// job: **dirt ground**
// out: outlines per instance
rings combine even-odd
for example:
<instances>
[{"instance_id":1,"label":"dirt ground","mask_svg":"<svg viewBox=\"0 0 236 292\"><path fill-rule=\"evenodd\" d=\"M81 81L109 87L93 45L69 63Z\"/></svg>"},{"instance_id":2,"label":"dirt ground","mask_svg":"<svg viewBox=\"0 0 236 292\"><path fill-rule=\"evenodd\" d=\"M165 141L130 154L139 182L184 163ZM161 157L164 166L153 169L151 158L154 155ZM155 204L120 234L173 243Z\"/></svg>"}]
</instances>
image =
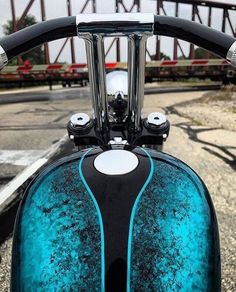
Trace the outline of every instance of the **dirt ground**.
<instances>
[{"instance_id":1,"label":"dirt ground","mask_svg":"<svg viewBox=\"0 0 236 292\"><path fill-rule=\"evenodd\" d=\"M208 188L214 203L217 215L219 225L221 245L222 263L222 291L236 291L236 284L235 280L236 270L236 232L235 228L236 216L236 192L235 175L236 163L235 159L236 155L236 93L233 88L228 88L223 91L215 92L199 92L175 93L155 95L149 95L145 97L144 108L145 113L156 111L165 112L171 123L171 129L169 138L164 147L164 151L177 157L188 164L201 176ZM11 250L11 237L0 248L0 291L9 291L9 275ZM54 105L50 103L50 107L55 106L62 112L67 106L66 101L61 100ZM53 139L61 138L61 130L56 134L54 133ZM71 100L71 108L68 112L74 109ZM47 107L47 105L41 103L40 106ZM85 103L82 109L86 109ZM60 119L60 123L65 122Z\"/></svg>"}]
</instances>

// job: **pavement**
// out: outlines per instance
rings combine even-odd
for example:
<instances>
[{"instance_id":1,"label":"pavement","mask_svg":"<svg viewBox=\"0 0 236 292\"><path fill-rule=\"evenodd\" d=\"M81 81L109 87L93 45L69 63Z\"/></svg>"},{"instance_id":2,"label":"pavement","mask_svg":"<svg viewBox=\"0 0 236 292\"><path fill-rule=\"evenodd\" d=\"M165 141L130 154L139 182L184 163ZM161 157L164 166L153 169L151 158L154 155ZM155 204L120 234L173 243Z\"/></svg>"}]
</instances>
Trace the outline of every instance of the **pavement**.
<instances>
[{"instance_id":1,"label":"pavement","mask_svg":"<svg viewBox=\"0 0 236 292\"><path fill-rule=\"evenodd\" d=\"M0 161L1 165L0 174L0 188L2 180L3 185L8 179L13 177L26 166L31 164L51 146L57 142L62 137L67 134L66 127L71 115L75 112L87 112L91 107L89 100L89 93L88 89L82 88L75 88L68 90L57 89L53 92L46 90L41 94L47 98L47 94L51 99L41 100L41 96L38 91L25 93L19 92L14 94L12 98L22 101L22 95L29 96L31 101L5 104L0 105ZM65 90L65 100L61 99ZM33 98L39 95L39 100ZM8 94L4 98L8 98ZM10 99L13 94L10 94Z\"/></svg>"},{"instance_id":2,"label":"pavement","mask_svg":"<svg viewBox=\"0 0 236 292\"><path fill-rule=\"evenodd\" d=\"M35 88L24 89L16 90L10 90L7 92L0 92L0 105L3 104L30 102L37 102L50 101L64 99L78 99L83 98L91 96L90 95L88 88L83 88L77 87L66 89L61 89L60 85L54 85L53 90L50 92L46 86ZM220 84L203 85L201 84L197 86L190 85L166 87L156 86L149 86L145 88L145 95L152 94L160 94L174 92L172 93L179 92L187 92L209 90L219 90L221 86Z\"/></svg>"},{"instance_id":3,"label":"pavement","mask_svg":"<svg viewBox=\"0 0 236 292\"><path fill-rule=\"evenodd\" d=\"M236 271L236 234L235 230L236 208L235 162L236 148L236 130L230 125L235 122L233 110L226 115L222 114L220 122L216 119L220 114L214 115L216 110L212 104L206 104L202 98L208 92L202 91L188 92L161 94L150 94L145 97L144 106L145 113L160 111L166 113L171 123L170 136L164 146L164 151L179 158L188 164L201 176L208 188L214 203L218 219L221 243L222 263L222 291L236 291L235 275ZM53 90L53 98L48 98L52 93L45 89L43 93L44 101L38 91L29 93L38 96L38 101L26 101L22 103L1 104L0 109L0 177L3 185L6 181L20 172L51 146L66 134L66 125L71 115L75 112L89 112L91 107L87 88L74 88L65 90L66 99L61 98L65 91L61 89ZM9 291L9 276L12 240L10 236L0 247L0 291ZM224 106L216 108L224 114ZM230 114L231 120L226 119Z\"/></svg>"}]
</instances>

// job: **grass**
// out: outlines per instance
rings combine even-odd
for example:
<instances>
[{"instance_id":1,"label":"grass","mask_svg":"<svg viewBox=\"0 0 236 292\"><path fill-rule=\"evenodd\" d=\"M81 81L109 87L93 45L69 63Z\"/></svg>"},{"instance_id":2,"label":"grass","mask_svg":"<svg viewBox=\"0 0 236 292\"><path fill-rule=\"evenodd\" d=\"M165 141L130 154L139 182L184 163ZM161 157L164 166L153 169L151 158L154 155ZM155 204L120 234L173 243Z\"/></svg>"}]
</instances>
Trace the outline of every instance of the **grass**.
<instances>
[{"instance_id":1,"label":"grass","mask_svg":"<svg viewBox=\"0 0 236 292\"><path fill-rule=\"evenodd\" d=\"M210 102L225 101L236 103L236 97L235 99L236 93L236 86L230 85L223 88L219 91L215 91L206 93L203 97L202 100L205 102Z\"/></svg>"},{"instance_id":2,"label":"grass","mask_svg":"<svg viewBox=\"0 0 236 292\"><path fill-rule=\"evenodd\" d=\"M149 83L149 86L157 86L157 85L161 87L177 87L182 86L180 87L189 86L197 86L218 85L222 83L220 82L212 81L209 79L204 80L200 80L195 78L191 78L185 81L159 81L151 83Z\"/></svg>"}]
</instances>

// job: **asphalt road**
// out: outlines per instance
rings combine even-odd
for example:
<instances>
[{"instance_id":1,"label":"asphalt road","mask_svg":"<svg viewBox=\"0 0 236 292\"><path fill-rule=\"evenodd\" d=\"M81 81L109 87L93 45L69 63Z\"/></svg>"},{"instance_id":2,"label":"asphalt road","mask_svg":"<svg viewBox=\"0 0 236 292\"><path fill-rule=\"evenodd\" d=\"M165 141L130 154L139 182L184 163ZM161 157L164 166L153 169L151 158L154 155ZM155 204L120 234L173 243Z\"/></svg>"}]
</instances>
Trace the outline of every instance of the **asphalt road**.
<instances>
[{"instance_id":1,"label":"asphalt road","mask_svg":"<svg viewBox=\"0 0 236 292\"><path fill-rule=\"evenodd\" d=\"M65 99L69 100L70 99L74 99L89 98L90 96L89 89L87 88L74 87L67 89L58 89L58 85L56 90L48 91L46 86L42 90L27 91L27 90L23 92L19 91L13 94L12 92L0 94L0 105L5 104L23 102L38 102L60 100ZM219 90L222 85L202 85L198 86L188 86L170 87L151 87L145 88L145 95L156 94L172 93L185 92L199 91L210 90Z\"/></svg>"},{"instance_id":2,"label":"asphalt road","mask_svg":"<svg viewBox=\"0 0 236 292\"><path fill-rule=\"evenodd\" d=\"M4 104L24 102L37 102L50 101L67 99L75 99L88 98L90 95L88 87L84 88L78 87L74 87L67 89L62 88L59 86L54 86L54 89L50 91L47 86L42 87L34 89L35 88L20 90L10 90L7 92L0 92L0 104Z\"/></svg>"},{"instance_id":3,"label":"asphalt road","mask_svg":"<svg viewBox=\"0 0 236 292\"><path fill-rule=\"evenodd\" d=\"M4 96L0 94L0 99L12 99L20 101L18 102L0 105L0 161L1 165L0 172L0 185L13 177L25 167L36 160L52 145L67 133L66 128L67 123L74 112L87 112L91 107L89 100L89 91L85 88L74 88L66 90L60 89L51 92L45 88L41 93L37 92L27 92L9 93ZM22 97L30 100L22 102Z\"/></svg>"}]
</instances>

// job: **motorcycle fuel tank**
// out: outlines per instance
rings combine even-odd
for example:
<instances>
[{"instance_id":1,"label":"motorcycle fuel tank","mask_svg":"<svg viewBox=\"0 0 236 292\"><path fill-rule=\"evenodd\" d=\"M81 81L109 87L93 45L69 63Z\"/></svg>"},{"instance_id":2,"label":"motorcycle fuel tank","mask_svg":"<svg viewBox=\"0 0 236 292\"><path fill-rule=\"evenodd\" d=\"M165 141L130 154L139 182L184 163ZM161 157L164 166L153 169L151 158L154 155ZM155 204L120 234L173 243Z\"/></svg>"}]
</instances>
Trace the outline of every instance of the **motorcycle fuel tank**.
<instances>
[{"instance_id":1,"label":"motorcycle fuel tank","mask_svg":"<svg viewBox=\"0 0 236 292\"><path fill-rule=\"evenodd\" d=\"M85 150L62 159L46 169L31 183L24 196L19 210L14 233L11 291L213 291L220 291L220 257L218 231L214 209L208 191L199 177L187 165L173 157L164 153L138 147L128 151L114 145L112 150L104 151L98 147Z\"/></svg>"}]
</instances>

